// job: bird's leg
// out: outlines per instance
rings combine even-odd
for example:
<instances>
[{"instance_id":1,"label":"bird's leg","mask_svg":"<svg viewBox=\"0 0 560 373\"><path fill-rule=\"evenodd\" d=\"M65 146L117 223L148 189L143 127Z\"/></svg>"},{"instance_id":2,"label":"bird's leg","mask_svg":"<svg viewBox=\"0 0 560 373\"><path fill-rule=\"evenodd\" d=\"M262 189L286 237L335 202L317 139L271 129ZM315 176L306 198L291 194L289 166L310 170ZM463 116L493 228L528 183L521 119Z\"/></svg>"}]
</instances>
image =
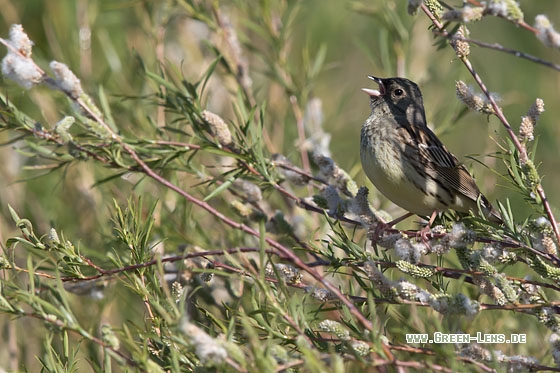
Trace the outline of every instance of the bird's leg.
<instances>
[{"instance_id":1,"label":"bird's leg","mask_svg":"<svg viewBox=\"0 0 560 373\"><path fill-rule=\"evenodd\" d=\"M372 246L377 247L376 245L378 241L381 236L387 229L391 228L395 225L408 218L409 217L415 215L412 213L408 212L402 216L395 219L387 223L381 220L378 221L375 228L372 239Z\"/></svg>"},{"instance_id":2,"label":"bird's leg","mask_svg":"<svg viewBox=\"0 0 560 373\"><path fill-rule=\"evenodd\" d=\"M437 216L438 212L437 210L434 210L430 217L430 218L426 226L425 226L420 230L418 231L418 235L421 239L422 243L423 243L429 248L428 238L428 234L431 233L431 228L434 221Z\"/></svg>"},{"instance_id":3,"label":"bird's leg","mask_svg":"<svg viewBox=\"0 0 560 373\"><path fill-rule=\"evenodd\" d=\"M408 212L402 216L395 219L386 224L388 228L392 227L397 224L411 216L415 215L414 214L410 212Z\"/></svg>"}]
</instances>

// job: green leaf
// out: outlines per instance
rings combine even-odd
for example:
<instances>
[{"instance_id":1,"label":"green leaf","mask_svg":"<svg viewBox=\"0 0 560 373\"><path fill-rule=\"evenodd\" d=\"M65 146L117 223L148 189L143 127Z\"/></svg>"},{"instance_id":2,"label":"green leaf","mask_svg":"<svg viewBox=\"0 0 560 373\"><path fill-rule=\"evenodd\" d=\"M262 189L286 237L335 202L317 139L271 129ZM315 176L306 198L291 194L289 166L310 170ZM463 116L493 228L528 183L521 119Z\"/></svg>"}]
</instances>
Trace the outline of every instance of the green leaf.
<instances>
[{"instance_id":1,"label":"green leaf","mask_svg":"<svg viewBox=\"0 0 560 373\"><path fill-rule=\"evenodd\" d=\"M112 115L111 108L109 104L106 96L105 91L102 85L100 85L98 91L99 98L101 107L103 111L103 114L105 118L105 121L109 126L115 133L118 133L118 129L116 125L115 124L114 119Z\"/></svg>"},{"instance_id":2,"label":"green leaf","mask_svg":"<svg viewBox=\"0 0 560 373\"><path fill-rule=\"evenodd\" d=\"M12 217L17 226L21 219L15 210L14 210L10 204L8 204L8 208L10 213Z\"/></svg>"},{"instance_id":3,"label":"green leaf","mask_svg":"<svg viewBox=\"0 0 560 373\"><path fill-rule=\"evenodd\" d=\"M236 180L233 177L228 179L224 182L217 188L204 198L203 201L206 202L222 193L223 191L228 189L233 183Z\"/></svg>"},{"instance_id":4,"label":"green leaf","mask_svg":"<svg viewBox=\"0 0 560 373\"><path fill-rule=\"evenodd\" d=\"M313 78L317 76L321 70L323 65L326 58L327 48L326 44L321 44L317 53L314 60L310 70L308 74L309 78Z\"/></svg>"}]
</instances>

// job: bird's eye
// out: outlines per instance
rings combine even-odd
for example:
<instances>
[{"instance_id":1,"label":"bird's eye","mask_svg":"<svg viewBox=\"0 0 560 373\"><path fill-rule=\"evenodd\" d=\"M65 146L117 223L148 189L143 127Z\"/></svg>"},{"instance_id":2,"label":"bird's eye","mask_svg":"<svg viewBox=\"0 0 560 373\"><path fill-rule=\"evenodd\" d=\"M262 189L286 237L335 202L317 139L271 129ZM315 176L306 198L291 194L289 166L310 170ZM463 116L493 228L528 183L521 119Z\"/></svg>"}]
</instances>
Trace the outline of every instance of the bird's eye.
<instances>
[{"instance_id":1,"label":"bird's eye","mask_svg":"<svg viewBox=\"0 0 560 373\"><path fill-rule=\"evenodd\" d=\"M402 89L398 88L394 90L394 95L398 97L398 96L402 96L404 93L404 91Z\"/></svg>"}]
</instances>

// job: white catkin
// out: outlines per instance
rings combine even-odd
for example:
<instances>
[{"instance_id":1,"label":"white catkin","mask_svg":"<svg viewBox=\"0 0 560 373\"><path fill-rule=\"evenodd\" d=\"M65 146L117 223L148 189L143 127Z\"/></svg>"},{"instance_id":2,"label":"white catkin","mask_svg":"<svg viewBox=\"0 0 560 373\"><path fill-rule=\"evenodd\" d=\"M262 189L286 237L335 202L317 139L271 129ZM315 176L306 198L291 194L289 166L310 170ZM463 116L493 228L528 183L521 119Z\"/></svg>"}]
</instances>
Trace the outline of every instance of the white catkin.
<instances>
[{"instance_id":1,"label":"white catkin","mask_svg":"<svg viewBox=\"0 0 560 373\"><path fill-rule=\"evenodd\" d=\"M227 147L231 146L233 142L233 138L231 133L227 125L223 119L218 115L207 110L204 110L201 114L203 119L207 122L213 135L215 136L218 141L222 146Z\"/></svg>"},{"instance_id":2,"label":"white catkin","mask_svg":"<svg viewBox=\"0 0 560 373\"><path fill-rule=\"evenodd\" d=\"M219 344L217 340L213 338L200 328L195 325L188 322L185 322L182 326L182 330L191 340L192 345L195 346L196 354L202 363L206 364L210 363L216 365L221 364L228 356L227 351Z\"/></svg>"},{"instance_id":3,"label":"white catkin","mask_svg":"<svg viewBox=\"0 0 560 373\"><path fill-rule=\"evenodd\" d=\"M50 67L54 74L55 75L57 87L64 92L68 94L73 98L77 98L81 96L83 92L80 80L76 76L65 64L57 61L51 61Z\"/></svg>"},{"instance_id":4,"label":"white catkin","mask_svg":"<svg viewBox=\"0 0 560 373\"><path fill-rule=\"evenodd\" d=\"M560 47L560 34L554 28L552 24L546 15L540 14L535 17L535 23L534 27L538 30L537 31L536 37L547 46L556 48Z\"/></svg>"},{"instance_id":5,"label":"white catkin","mask_svg":"<svg viewBox=\"0 0 560 373\"><path fill-rule=\"evenodd\" d=\"M10 31L10 39L6 41L10 47L7 54L2 61L2 74L9 79L12 80L25 89L29 89L34 85L40 83L44 74L31 58L32 52L32 42L24 31L21 25L16 24L11 26Z\"/></svg>"}]
</instances>

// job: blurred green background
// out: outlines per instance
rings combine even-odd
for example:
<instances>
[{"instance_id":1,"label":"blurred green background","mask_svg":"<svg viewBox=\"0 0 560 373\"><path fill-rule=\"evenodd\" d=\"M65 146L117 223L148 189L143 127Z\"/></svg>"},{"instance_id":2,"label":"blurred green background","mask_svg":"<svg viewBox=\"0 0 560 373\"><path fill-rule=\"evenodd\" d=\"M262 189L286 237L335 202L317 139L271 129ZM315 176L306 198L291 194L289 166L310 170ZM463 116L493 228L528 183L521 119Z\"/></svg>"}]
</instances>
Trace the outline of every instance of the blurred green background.
<instances>
[{"instance_id":1,"label":"blurred green background","mask_svg":"<svg viewBox=\"0 0 560 373\"><path fill-rule=\"evenodd\" d=\"M403 75L419 83L423 92L429 122L445 143L460 159L473 167L482 189L493 200L511 197L518 212L523 210L523 204L492 175L464 157L471 154L492 167L495 160L481 156L498 150L493 138L500 143L505 134L497 120L471 112L455 121L463 106L455 98L454 82L459 79L474 84L468 73L449 48L437 50L425 16L407 16L405 1L333 1L311 0L300 2L301 9L292 29L293 39L286 60L293 70L301 69L304 54L314 56L320 48L326 47L325 69L314 79L310 95L322 99L326 129L333 135L332 149L335 160L361 183L369 185L360 168L358 151L348 151L356 148L361 124L369 113L368 99L359 89L374 84L365 77L369 74L384 76ZM55 59L68 64L80 77L85 88L95 97L100 84L109 92L113 110L128 113L131 103L118 96L137 96L144 92L135 57L137 53L148 66L155 66L160 47L168 64L176 64L187 78L197 78L207 66L209 59L199 40L211 35L199 22L186 20L180 7L170 1L13 1L1 0L0 30L6 38L10 24L21 23L35 43L34 56L46 69L48 61ZM557 144L560 134L555 122L560 110L556 104L559 80L557 71L502 53L472 46L470 58L489 88L501 97L505 114L515 129L536 97L544 98L546 110L536 130L539 146L536 160L544 177L543 184L553 206L560 204L556 186L560 182ZM295 132L293 118L285 114L289 103L274 91L260 60L249 60L253 81L261 103L267 100L270 110L267 124L271 133L278 133L274 151L292 155ZM552 61L559 59L558 51L547 49L529 32L501 19L489 17L482 22L470 24L471 38L498 43ZM12 83L3 81L2 88L23 109L49 127L62 117L51 96L43 95L40 88L26 93ZM230 11L234 24L239 26L245 45L259 48L263 41L239 20L238 3L223 2L223 7ZM547 13L553 21L560 8L557 2L525 2L520 3L530 25L536 14ZM5 162L2 177L4 188L20 177L18 162L28 162L20 158L13 162ZM218 84L212 89L210 105L227 117L232 108L224 100ZM51 183L39 180L41 187L53 191L62 189L60 173ZM81 211L79 197L69 200L69 210ZM130 128L138 118L128 118L120 124L121 128ZM15 156L9 146L2 149L5 160ZM21 196L12 200L4 198L4 212L6 202L23 203ZM43 206L49 201L33 201L36 207ZM93 180L83 180L87 190Z\"/></svg>"},{"instance_id":2,"label":"blurred green background","mask_svg":"<svg viewBox=\"0 0 560 373\"><path fill-rule=\"evenodd\" d=\"M427 19L423 15L409 16L406 12L406 1L360 1L310 0L298 2L300 9L293 21L286 63L291 71L303 73L307 60L326 48L325 69L314 78L307 96L321 98L326 130L332 134L332 158L362 185L372 186L360 169L358 145L361 124L369 114L369 99L359 89L374 85L366 76L371 74L383 77L401 75L417 82L422 89L430 125L454 154L472 168L482 190L491 201L510 198L520 219L528 216L524 202L497 176L466 156L470 156L503 173L504 168L500 161L486 155L497 151L505 136L505 131L496 119L470 112L456 120L464 107L455 97L455 81L460 79L474 85L474 81L450 48L437 49ZM157 108L129 99L153 92L140 73L137 55L154 71L160 62L177 67L187 80L198 78L214 58L206 45L212 33L202 23L186 18L180 1L88 0L0 0L0 37L7 38L10 24L21 23L35 45L32 56L47 70L49 60L65 62L80 78L85 90L96 99L101 86L106 91L119 129L124 132L136 130L157 119ZM42 161L28 158L17 150L18 142L0 148L0 237L3 242L17 231L7 209L8 204L38 225L37 231L46 233L51 224L90 248L103 244L105 236L111 234L107 214L113 198L123 202L131 194L157 193L146 186L127 179L94 187L95 181L112 173L89 162L80 162L49 173ZM538 96L544 100L546 111L541 117L535 132L539 145L535 159L544 178L543 185L556 215L560 215L560 160L558 148L560 137L558 94L560 83L560 72L499 52L471 46L470 60L491 91L499 94L505 115L516 131L523 116ZM266 42L254 33L243 18L252 16L243 1L222 1L222 9L229 14L242 42L259 104L267 103L266 127L274 140L266 151L282 153L297 161L300 151L295 147L296 127L288 99L269 78L264 60L250 53L251 49L266 50ZM531 32L498 18L489 18L469 26L472 38L513 48L553 62L560 61L560 51L547 49ZM66 105L64 96L40 87L26 91L1 77L1 89L19 108L50 129L63 117ZM235 118L227 93L227 84L213 77L206 99L208 107L230 120ZM520 1L527 23L532 24L535 16L544 13L560 25L560 2ZM397 211L389 202L372 197L377 206ZM0 140L3 144L14 138L14 134L0 133ZM170 202L173 196L157 196L161 201ZM0 367L8 356L0 351ZM15 337L6 332L4 342ZM33 360L30 346L28 362Z\"/></svg>"},{"instance_id":3,"label":"blurred green background","mask_svg":"<svg viewBox=\"0 0 560 373\"><path fill-rule=\"evenodd\" d=\"M385 77L403 75L418 83L423 91L429 123L459 159L472 166L482 189L493 200L511 197L518 212L524 209L522 203L492 175L464 156L471 155L491 166L496 160L481 156L498 150L494 139L500 144L506 133L496 119L470 112L456 121L463 107L455 98L454 82L460 79L474 85L468 73L449 48L437 50L425 17L406 15L406 1L333 1L311 0L302 2L293 29L293 40L286 61L295 70L302 67L302 54L314 56L320 48L326 47L325 68L314 81L310 95L322 99L326 129L333 135L332 148L334 159L361 183L369 185L360 168L358 151L348 151L356 149L361 124L369 113L368 99L359 89L374 85L366 76L372 74ZM208 58L199 40L211 34L199 22L186 20L180 7L169 1L3 1L0 22L3 37L7 37L10 24L21 23L35 43L34 56L46 69L48 61L55 59L69 65L77 74L88 92L95 97L100 84L109 92L113 110L128 113L131 103L118 96L137 96L144 92L135 57L137 53L148 66L156 66L158 47L163 47L165 63L176 64L187 78L197 78L207 66ZM499 95L506 116L515 129L536 97L544 98L546 111L539 123L535 134L540 142L535 162L541 165L544 187L553 206L560 206L560 198L555 191L560 180L557 144L560 134L555 122L558 116L557 93L559 85L558 71L502 53L472 46L470 58L491 91ZM546 48L529 32L501 19L489 17L483 21L469 25L471 38L498 43L554 62L560 57L557 51ZM273 151L286 153L295 152L293 118L285 114L288 104L285 98L275 94L259 60L249 60L251 72L260 102L268 101L270 113L267 123L272 133L281 133ZM2 89L24 110L48 126L59 120L61 116L52 97L42 94L41 88L25 92L10 82L2 81ZM553 23L560 6L557 2L525 2L520 3L529 25L538 13L549 14ZM3 188L18 178L20 168L12 163L26 162L24 157L15 162L5 162L2 172ZM209 104L228 117L232 107L224 103L218 85L213 87ZM245 44L258 48L262 40L239 22ZM62 187L60 173L51 184L39 179L40 186L54 191ZM237 2L223 2L236 26ZM137 118L128 118L119 124L123 128L132 128ZM5 159L16 156L9 146L2 149ZM68 212L84 203L71 198ZM21 197L11 200L4 198L4 212L6 202L22 204ZM35 207L43 206L49 201L34 201ZM83 180L87 190L93 180Z\"/></svg>"}]
</instances>

